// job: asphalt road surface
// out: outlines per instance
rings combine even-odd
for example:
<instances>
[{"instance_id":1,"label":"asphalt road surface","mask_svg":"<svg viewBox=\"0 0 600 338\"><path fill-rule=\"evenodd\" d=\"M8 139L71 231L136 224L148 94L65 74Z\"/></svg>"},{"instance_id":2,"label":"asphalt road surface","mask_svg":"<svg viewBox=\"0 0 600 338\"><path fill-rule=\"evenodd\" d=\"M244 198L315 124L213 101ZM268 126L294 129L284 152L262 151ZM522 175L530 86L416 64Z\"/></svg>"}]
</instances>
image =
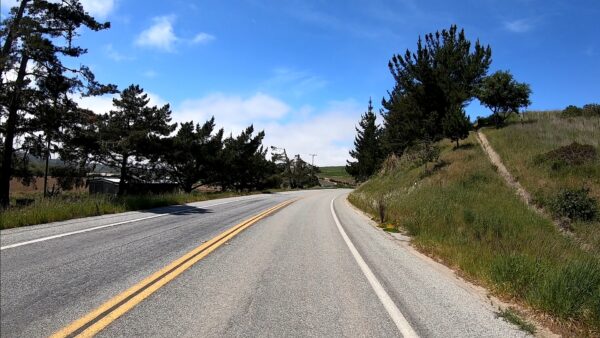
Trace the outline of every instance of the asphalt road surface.
<instances>
[{"instance_id":1,"label":"asphalt road surface","mask_svg":"<svg viewBox=\"0 0 600 338\"><path fill-rule=\"evenodd\" d=\"M486 298L437 264L418 254L405 242L374 227L368 219L350 206L346 200L347 190L317 190L223 199L145 211L95 217L10 230L0 231L0 336L5 337L44 337L55 333L73 335L90 333L105 337L128 336L187 337L237 336L252 337L310 336L315 337L522 337L527 335L497 316ZM260 213L287 201L291 203L267 215ZM225 232L237 225L241 227L234 233Z\"/></svg>"}]
</instances>

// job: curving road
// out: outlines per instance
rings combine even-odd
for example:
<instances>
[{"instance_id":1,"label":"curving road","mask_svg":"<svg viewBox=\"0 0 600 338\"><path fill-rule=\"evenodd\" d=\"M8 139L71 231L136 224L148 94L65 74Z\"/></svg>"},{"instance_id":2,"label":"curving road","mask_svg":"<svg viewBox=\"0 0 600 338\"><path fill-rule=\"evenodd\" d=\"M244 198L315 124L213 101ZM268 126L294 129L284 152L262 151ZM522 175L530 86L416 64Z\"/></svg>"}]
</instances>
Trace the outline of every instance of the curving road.
<instances>
[{"instance_id":1,"label":"curving road","mask_svg":"<svg viewBox=\"0 0 600 338\"><path fill-rule=\"evenodd\" d=\"M398 336L443 337L523 337L524 333L496 316L488 301L445 269L418 254L405 242L374 227L367 218L352 208L346 201L347 190L317 190L223 199L145 211L103 216L4 231L0 232L0 336L5 337L43 337L58 332L74 335L99 325L98 336L151 336L174 337L249 336L384 337ZM245 224L241 222L283 202L295 200L290 204ZM238 224L247 228L231 238L218 236ZM85 317L76 331L58 331ZM149 276L159 276L151 282L143 282ZM131 295L125 290L141 286ZM156 272L173 263L173 269ZM91 315L99 306L103 310Z\"/></svg>"}]
</instances>

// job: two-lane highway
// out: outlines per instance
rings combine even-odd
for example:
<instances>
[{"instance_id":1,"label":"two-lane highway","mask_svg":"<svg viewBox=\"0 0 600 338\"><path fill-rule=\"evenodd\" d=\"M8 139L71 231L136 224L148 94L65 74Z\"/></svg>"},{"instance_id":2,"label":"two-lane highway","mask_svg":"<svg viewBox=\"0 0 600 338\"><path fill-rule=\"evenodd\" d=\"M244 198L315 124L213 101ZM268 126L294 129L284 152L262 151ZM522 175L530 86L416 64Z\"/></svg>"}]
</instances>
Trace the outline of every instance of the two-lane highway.
<instances>
[{"instance_id":1,"label":"two-lane highway","mask_svg":"<svg viewBox=\"0 0 600 338\"><path fill-rule=\"evenodd\" d=\"M349 206L345 198L348 190L321 190L225 199L148 211L105 216L4 231L0 232L1 336L6 337L40 337L58 333L63 334L96 333L101 336L312 336L327 337L331 336L512 337L526 335L496 316L490 305L462 282L371 225L369 220ZM268 215L260 213L276 206L281 208Z\"/></svg>"}]
</instances>

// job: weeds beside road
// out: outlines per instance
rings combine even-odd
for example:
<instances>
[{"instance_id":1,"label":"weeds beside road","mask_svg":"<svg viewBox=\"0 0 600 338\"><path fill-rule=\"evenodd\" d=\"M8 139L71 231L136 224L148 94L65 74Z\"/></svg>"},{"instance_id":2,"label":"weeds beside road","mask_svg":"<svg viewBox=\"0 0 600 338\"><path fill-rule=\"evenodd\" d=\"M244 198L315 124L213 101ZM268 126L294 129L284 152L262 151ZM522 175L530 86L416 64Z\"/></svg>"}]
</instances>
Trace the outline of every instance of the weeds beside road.
<instances>
[{"instance_id":1,"label":"weeds beside road","mask_svg":"<svg viewBox=\"0 0 600 338\"><path fill-rule=\"evenodd\" d=\"M109 195L90 195L86 193L73 193L45 199L38 196L31 205L20 207L14 207L0 212L0 229L4 229L65 220L76 218L102 215L137 210L147 209L171 205L182 204L220 198L239 196L239 193L229 192L221 192L199 193L194 192L189 194L181 193L118 197Z\"/></svg>"},{"instance_id":2,"label":"weeds beside road","mask_svg":"<svg viewBox=\"0 0 600 338\"><path fill-rule=\"evenodd\" d=\"M558 318L563 328L573 325L586 334L597 334L600 329L600 258L581 249L577 243L561 234L550 221L528 208L502 180L486 157L472 133L465 145L454 151L448 141L441 142L442 152L435 171L425 171L424 166L403 168L373 178L350 195L350 201L358 207L379 218L378 200L385 203L385 221L405 230L412 236L414 245L421 250L441 259L451 266L457 268L468 277L488 287L497 294L513 299Z\"/></svg>"}]
</instances>

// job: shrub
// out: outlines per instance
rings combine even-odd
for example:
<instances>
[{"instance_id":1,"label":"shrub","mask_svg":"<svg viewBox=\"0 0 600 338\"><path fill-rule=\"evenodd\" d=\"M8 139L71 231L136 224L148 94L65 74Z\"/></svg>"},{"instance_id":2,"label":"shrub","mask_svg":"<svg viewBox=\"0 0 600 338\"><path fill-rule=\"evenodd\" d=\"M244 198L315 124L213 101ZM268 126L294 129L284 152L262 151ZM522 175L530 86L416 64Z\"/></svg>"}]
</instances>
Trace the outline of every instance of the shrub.
<instances>
[{"instance_id":1,"label":"shrub","mask_svg":"<svg viewBox=\"0 0 600 338\"><path fill-rule=\"evenodd\" d=\"M570 219L575 220L590 221L595 220L598 214L598 207L597 202L594 198L589 196L589 189L584 188L580 189L563 189L558 194L551 202L550 206L555 215L562 217L567 217Z\"/></svg>"},{"instance_id":2,"label":"shrub","mask_svg":"<svg viewBox=\"0 0 600 338\"><path fill-rule=\"evenodd\" d=\"M597 150L593 145L581 144L574 142L569 145L561 147L544 154L539 155L534 159L538 163L550 163L553 169L557 169L566 165L580 165L594 161L597 157Z\"/></svg>"},{"instance_id":3,"label":"shrub","mask_svg":"<svg viewBox=\"0 0 600 338\"><path fill-rule=\"evenodd\" d=\"M582 111L583 116L593 117L595 116L596 117L600 116L600 104L587 104L583 106Z\"/></svg>"},{"instance_id":4,"label":"shrub","mask_svg":"<svg viewBox=\"0 0 600 338\"><path fill-rule=\"evenodd\" d=\"M566 117L573 117L582 116L583 112L583 110L582 109L578 107L573 105L569 105L561 112L561 116Z\"/></svg>"}]
</instances>

